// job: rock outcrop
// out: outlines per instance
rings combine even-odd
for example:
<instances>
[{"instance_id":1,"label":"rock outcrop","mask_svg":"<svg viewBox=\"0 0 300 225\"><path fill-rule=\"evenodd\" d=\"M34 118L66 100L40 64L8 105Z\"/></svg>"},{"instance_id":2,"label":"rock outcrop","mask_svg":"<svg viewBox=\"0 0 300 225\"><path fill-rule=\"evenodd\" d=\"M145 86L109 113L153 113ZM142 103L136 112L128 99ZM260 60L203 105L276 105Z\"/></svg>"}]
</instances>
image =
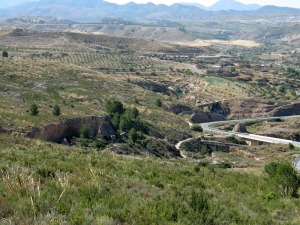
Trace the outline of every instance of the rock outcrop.
<instances>
[{"instance_id":1,"label":"rock outcrop","mask_svg":"<svg viewBox=\"0 0 300 225\"><path fill-rule=\"evenodd\" d=\"M4 133L8 134L11 133L11 130L7 128L0 126L0 133Z\"/></svg>"},{"instance_id":2,"label":"rock outcrop","mask_svg":"<svg viewBox=\"0 0 300 225\"><path fill-rule=\"evenodd\" d=\"M209 122L222 121L226 119L222 116L221 115L212 113L199 111L195 111L191 118L191 122L194 123L204 123Z\"/></svg>"},{"instance_id":3,"label":"rock outcrop","mask_svg":"<svg viewBox=\"0 0 300 225\"><path fill-rule=\"evenodd\" d=\"M232 131L235 132L243 133L247 133L247 130L244 124L239 123L235 125Z\"/></svg>"},{"instance_id":4,"label":"rock outcrop","mask_svg":"<svg viewBox=\"0 0 300 225\"><path fill-rule=\"evenodd\" d=\"M103 139L110 140L115 134L115 132L110 122L106 122L102 123L99 129L98 134L97 136Z\"/></svg>"},{"instance_id":5,"label":"rock outcrop","mask_svg":"<svg viewBox=\"0 0 300 225\"><path fill-rule=\"evenodd\" d=\"M140 80L133 80L130 82L138 86L145 89L151 91L168 95L170 94L170 91L167 86L165 86L161 84L156 83L152 81Z\"/></svg>"},{"instance_id":6,"label":"rock outcrop","mask_svg":"<svg viewBox=\"0 0 300 225\"><path fill-rule=\"evenodd\" d=\"M224 110L219 102L216 102L212 103L212 104L208 106L209 111L212 113L219 114L223 116L227 116L227 114L225 110Z\"/></svg>"},{"instance_id":7,"label":"rock outcrop","mask_svg":"<svg viewBox=\"0 0 300 225\"><path fill-rule=\"evenodd\" d=\"M280 116L285 116L300 115L300 102L299 102L297 103L296 103L285 106L280 107L274 110L271 115L275 117Z\"/></svg>"},{"instance_id":8,"label":"rock outcrop","mask_svg":"<svg viewBox=\"0 0 300 225\"><path fill-rule=\"evenodd\" d=\"M168 109L168 110L177 115L178 114L189 111L192 111L192 108L188 106L182 105L178 105L179 104L175 105L171 105Z\"/></svg>"},{"instance_id":9,"label":"rock outcrop","mask_svg":"<svg viewBox=\"0 0 300 225\"><path fill-rule=\"evenodd\" d=\"M89 131L89 136L94 137L98 134L100 128L102 135L108 138L108 132L112 132L108 124L110 124L110 116L90 116L88 117L77 118L69 119L65 119L59 122L55 123L48 124L40 128L34 129L28 132L26 136L30 138L38 139L46 141L60 142L66 138L67 139L76 136L80 136L80 131L83 126L87 127ZM102 124L106 124L102 130L101 131Z\"/></svg>"}]
</instances>

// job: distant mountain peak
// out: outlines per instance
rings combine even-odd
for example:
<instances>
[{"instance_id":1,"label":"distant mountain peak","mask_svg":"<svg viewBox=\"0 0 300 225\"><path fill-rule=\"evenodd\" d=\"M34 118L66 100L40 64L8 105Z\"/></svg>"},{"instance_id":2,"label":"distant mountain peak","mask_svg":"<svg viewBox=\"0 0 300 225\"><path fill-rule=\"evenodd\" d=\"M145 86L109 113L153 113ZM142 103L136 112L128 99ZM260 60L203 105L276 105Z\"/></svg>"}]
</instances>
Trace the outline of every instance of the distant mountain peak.
<instances>
[{"instance_id":1,"label":"distant mountain peak","mask_svg":"<svg viewBox=\"0 0 300 225\"><path fill-rule=\"evenodd\" d=\"M182 3L178 3L182 5L193 6L201 9L205 9L207 8L203 5L198 3L190 3L180 2Z\"/></svg>"},{"instance_id":2,"label":"distant mountain peak","mask_svg":"<svg viewBox=\"0 0 300 225\"><path fill-rule=\"evenodd\" d=\"M261 8L261 6L256 4L244 4L240 2L233 0L219 0L219 1L206 9L214 11L225 10L256 10L260 8Z\"/></svg>"}]
</instances>

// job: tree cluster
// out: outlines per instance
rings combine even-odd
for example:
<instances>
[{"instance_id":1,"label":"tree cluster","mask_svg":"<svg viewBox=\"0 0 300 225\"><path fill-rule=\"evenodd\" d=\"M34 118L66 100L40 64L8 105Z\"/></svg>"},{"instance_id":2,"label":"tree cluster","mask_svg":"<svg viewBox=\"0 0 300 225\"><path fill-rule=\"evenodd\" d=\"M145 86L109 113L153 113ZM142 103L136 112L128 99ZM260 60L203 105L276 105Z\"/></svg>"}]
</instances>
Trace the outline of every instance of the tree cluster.
<instances>
[{"instance_id":1,"label":"tree cluster","mask_svg":"<svg viewBox=\"0 0 300 225\"><path fill-rule=\"evenodd\" d=\"M122 133L124 132L128 133L128 143L133 144L140 141L144 139L144 134L147 134L148 130L148 126L140 119L140 115L138 109L134 108L136 107L131 107L125 108L121 102L114 100L112 101L108 100L105 105L105 109L106 113L110 115L112 119L111 120L112 124L114 128L118 133Z\"/></svg>"}]
</instances>

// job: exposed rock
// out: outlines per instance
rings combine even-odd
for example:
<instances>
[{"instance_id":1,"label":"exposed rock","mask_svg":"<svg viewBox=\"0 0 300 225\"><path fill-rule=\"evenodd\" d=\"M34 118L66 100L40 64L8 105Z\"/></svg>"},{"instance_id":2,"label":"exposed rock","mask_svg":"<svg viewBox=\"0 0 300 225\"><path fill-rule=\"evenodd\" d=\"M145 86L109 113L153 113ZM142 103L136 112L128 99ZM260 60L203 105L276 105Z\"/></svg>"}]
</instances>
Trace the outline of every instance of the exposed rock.
<instances>
[{"instance_id":1,"label":"exposed rock","mask_svg":"<svg viewBox=\"0 0 300 225\"><path fill-rule=\"evenodd\" d=\"M154 82L153 81L139 80L132 80L131 83L135 84L147 90L155 92L164 94L169 95L169 91L168 87L165 86Z\"/></svg>"},{"instance_id":2,"label":"exposed rock","mask_svg":"<svg viewBox=\"0 0 300 225\"><path fill-rule=\"evenodd\" d=\"M58 142L65 138L69 138L80 135L80 130L83 126L87 126L89 130L89 136L94 137L96 136L102 124L106 122L110 122L110 117L106 116L91 116L87 117L69 119L65 119L59 122L55 123L48 124L40 128L34 129L28 132L26 136L30 138L38 139L47 141Z\"/></svg>"},{"instance_id":3,"label":"exposed rock","mask_svg":"<svg viewBox=\"0 0 300 225\"><path fill-rule=\"evenodd\" d=\"M192 108L188 106L182 105L173 105L167 110L169 110L173 113L177 115L178 114L183 113L181 112L192 111Z\"/></svg>"},{"instance_id":4,"label":"exposed rock","mask_svg":"<svg viewBox=\"0 0 300 225\"><path fill-rule=\"evenodd\" d=\"M221 121L225 120L224 117L218 114L211 113L199 111L195 111L191 118L191 122L194 123L203 123L208 122Z\"/></svg>"},{"instance_id":5,"label":"exposed rock","mask_svg":"<svg viewBox=\"0 0 300 225\"><path fill-rule=\"evenodd\" d=\"M244 118L249 118L266 116L270 115L271 112L280 106L284 104L283 102L277 102L259 99L253 98L241 98L239 99L232 99L226 100L222 102L222 107L223 109L230 118L238 116L239 118L243 117Z\"/></svg>"},{"instance_id":6,"label":"exposed rock","mask_svg":"<svg viewBox=\"0 0 300 225\"><path fill-rule=\"evenodd\" d=\"M295 103L290 105L280 107L274 110L271 115L275 117L278 116L285 116L300 115L300 102L297 102L299 103Z\"/></svg>"},{"instance_id":7,"label":"exposed rock","mask_svg":"<svg viewBox=\"0 0 300 225\"><path fill-rule=\"evenodd\" d=\"M105 122L101 124L99 129L98 134L97 136L103 139L110 140L111 140L112 136L115 135L115 132L111 124L109 123L111 122Z\"/></svg>"},{"instance_id":8,"label":"exposed rock","mask_svg":"<svg viewBox=\"0 0 300 225\"><path fill-rule=\"evenodd\" d=\"M65 138L64 138L61 143L62 144L67 146L71 146L70 145L67 139Z\"/></svg>"},{"instance_id":9,"label":"exposed rock","mask_svg":"<svg viewBox=\"0 0 300 225\"><path fill-rule=\"evenodd\" d=\"M0 133L4 133L8 134L11 133L11 130L7 128L0 126Z\"/></svg>"},{"instance_id":10,"label":"exposed rock","mask_svg":"<svg viewBox=\"0 0 300 225\"><path fill-rule=\"evenodd\" d=\"M221 114L219 115L225 116L227 115L226 112L222 107L219 102L216 102L212 103L212 104L208 106L209 111L212 113Z\"/></svg>"},{"instance_id":11,"label":"exposed rock","mask_svg":"<svg viewBox=\"0 0 300 225\"><path fill-rule=\"evenodd\" d=\"M232 131L235 132L244 133L248 133L246 128L244 124L239 123L235 125Z\"/></svg>"}]
</instances>

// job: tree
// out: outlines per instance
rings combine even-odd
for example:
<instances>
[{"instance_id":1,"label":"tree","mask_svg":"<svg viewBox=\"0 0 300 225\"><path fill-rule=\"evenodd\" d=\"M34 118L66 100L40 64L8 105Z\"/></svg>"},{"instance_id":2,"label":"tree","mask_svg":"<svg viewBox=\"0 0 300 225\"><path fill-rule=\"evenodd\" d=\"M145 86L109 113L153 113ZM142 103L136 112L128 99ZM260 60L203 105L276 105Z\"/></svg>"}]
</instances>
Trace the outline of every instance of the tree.
<instances>
[{"instance_id":1,"label":"tree","mask_svg":"<svg viewBox=\"0 0 300 225\"><path fill-rule=\"evenodd\" d=\"M120 124L119 127L120 131L125 132L129 131L132 127L132 121L126 117L122 116L121 116L120 120Z\"/></svg>"},{"instance_id":2,"label":"tree","mask_svg":"<svg viewBox=\"0 0 300 225\"><path fill-rule=\"evenodd\" d=\"M128 141L131 145L132 144L136 143L138 139L138 135L136 130L133 128L131 128L128 134Z\"/></svg>"},{"instance_id":3,"label":"tree","mask_svg":"<svg viewBox=\"0 0 300 225\"><path fill-rule=\"evenodd\" d=\"M125 116L130 119L134 119L138 118L139 114L139 111L134 107L130 107L126 109L125 112Z\"/></svg>"},{"instance_id":4,"label":"tree","mask_svg":"<svg viewBox=\"0 0 300 225\"><path fill-rule=\"evenodd\" d=\"M8 56L8 52L7 51L3 51L2 53L2 57L3 57L7 58Z\"/></svg>"},{"instance_id":5,"label":"tree","mask_svg":"<svg viewBox=\"0 0 300 225\"><path fill-rule=\"evenodd\" d=\"M111 120L111 122L113 126L115 129L116 130L118 130L120 125L120 115L118 112L114 114Z\"/></svg>"},{"instance_id":6,"label":"tree","mask_svg":"<svg viewBox=\"0 0 300 225\"><path fill-rule=\"evenodd\" d=\"M162 100L160 99L156 99L155 105L158 107L161 107L162 105Z\"/></svg>"},{"instance_id":7,"label":"tree","mask_svg":"<svg viewBox=\"0 0 300 225\"><path fill-rule=\"evenodd\" d=\"M59 116L61 114L60 107L57 105L56 104L53 108L52 112L54 116Z\"/></svg>"},{"instance_id":8,"label":"tree","mask_svg":"<svg viewBox=\"0 0 300 225\"><path fill-rule=\"evenodd\" d=\"M34 116L38 115L39 112L38 107L36 104L32 104L30 107L29 111L30 113L30 115Z\"/></svg>"},{"instance_id":9,"label":"tree","mask_svg":"<svg viewBox=\"0 0 300 225\"><path fill-rule=\"evenodd\" d=\"M113 100L113 101L108 100L105 104L104 109L105 107L105 112L111 115L113 115L115 113L119 113L121 116L124 112L124 107L122 103L118 101Z\"/></svg>"}]
</instances>

